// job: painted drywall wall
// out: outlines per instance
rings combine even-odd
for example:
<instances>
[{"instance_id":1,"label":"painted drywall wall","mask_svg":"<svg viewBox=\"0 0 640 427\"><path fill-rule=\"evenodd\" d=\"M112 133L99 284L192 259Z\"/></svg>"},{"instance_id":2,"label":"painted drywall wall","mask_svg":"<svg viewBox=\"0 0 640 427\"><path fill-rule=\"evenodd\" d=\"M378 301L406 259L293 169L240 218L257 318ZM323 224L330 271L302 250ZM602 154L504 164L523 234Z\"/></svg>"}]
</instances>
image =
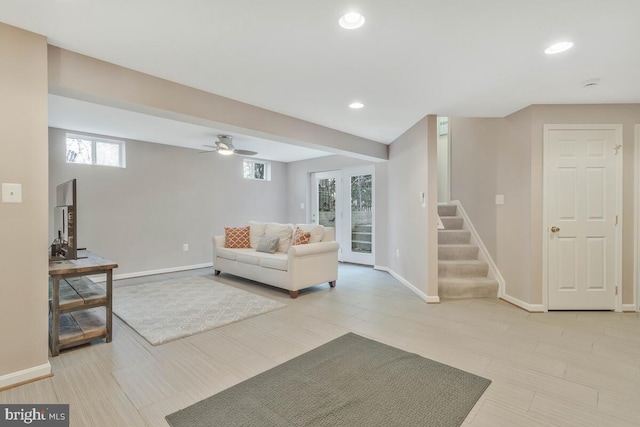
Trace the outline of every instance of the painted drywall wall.
<instances>
[{"instance_id":1,"label":"painted drywall wall","mask_svg":"<svg viewBox=\"0 0 640 427\"><path fill-rule=\"evenodd\" d=\"M622 304L634 304L633 276L634 258L634 125L640 121L640 104L618 105L536 105L528 107L503 119L454 119L452 144L455 151L452 161L454 165L452 178L464 207L474 206L470 216L477 228L482 228L481 237L494 244L495 261L506 283L506 293L528 304L542 305L542 258L543 150L543 124L623 124L623 249ZM495 155L484 157L484 165L469 163L465 151L476 150L479 145ZM480 168L495 168L495 182L489 177L479 182L474 176ZM491 192L505 195L505 205L493 207L494 201L487 195ZM494 210L495 238L491 238L491 225L485 216L490 216ZM480 200L473 198L474 192L486 192L487 196ZM493 132L484 131L493 128Z\"/></svg>"},{"instance_id":2,"label":"painted drywall wall","mask_svg":"<svg viewBox=\"0 0 640 427\"><path fill-rule=\"evenodd\" d=\"M437 297L437 129L435 116L427 116L418 122L392 143L389 148L388 177L388 267L428 297ZM422 192L427 200L423 208L420 196Z\"/></svg>"},{"instance_id":3,"label":"painted drywall wall","mask_svg":"<svg viewBox=\"0 0 640 427\"><path fill-rule=\"evenodd\" d=\"M49 91L54 94L157 116L245 134L315 148L340 154L346 153L364 158L382 160L387 160L387 146L383 144L227 98L112 64L49 45Z\"/></svg>"},{"instance_id":4,"label":"painted drywall wall","mask_svg":"<svg viewBox=\"0 0 640 427\"><path fill-rule=\"evenodd\" d=\"M50 133L49 215L53 212L55 185L76 177L78 190L78 244L117 262L119 267L114 274L132 273L212 263L212 236L224 233L224 226L243 226L249 220L287 222L287 170L285 164L271 161L271 182L243 179L243 158L239 156L224 156L171 146L139 141L126 141L127 168L119 168L65 163L66 130L51 128ZM183 244L189 244L189 251L183 251Z\"/></svg>"},{"instance_id":5,"label":"painted drywall wall","mask_svg":"<svg viewBox=\"0 0 640 427\"><path fill-rule=\"evenodd\" d=\"M450 160L449 137L448 133L443 135L438 135L438 142L437 147L438 151L437 155L438 161L438 203L447 203L451 200L450 193Z\"/></svg>"},{"instance_id":6,"label":"painted drywall wall","mask_svg":"<svg viewBox=\"0 0 640 427\"><path fill-rule=\"evenodd\" d=\"M542 196L543 124L623 124L623 247L622 304L634 304L633 291L634 239L634 125L640 122L640 104L625 104L621 105L536 105L531 107L532 111L532 206L542 206ZM542 209L535 209L532 213L533 236L532 243L533 266L541 265L542 237ZM534 280L538 282L537 278L542 278L541 268L534 268Z\"/></svg>"},{"instance_id":7,"label":"painted drywall wall","mask_svg":"<svg viewBox=\"0 0 640 427\"><path fill-rule=\"evenodd\" d=\"M0 388L51 373L48 358L48 269L47 196L47 51L46 38L23 30L0 23L0 113L2 123L0 130L0 182L22 184L22 203L0 203Z\"/></svg>"},{"instance_id":8,"label":"painted drywall wall","mask_svg":"<svg viewBox=\"0 0 640 427\"><path fill-rule=\"evenodd\" d=\"M387 224L388 220L387 211L387 162L372 162L357 158L336 155L288 163L287 168L287 192L290 197L288 201L288 214L289 222L296 223L310 223L311 191L311 173L343 169L357 166L374 165L375 195L375 265L382 266L387 266ZM304 208L300 208L300 203L304 203Z\"/></svg>"},{"instance_id":9,"label":"painted drywall wall","mask_svg":"<svg viewBox=\"0 0 640 427\"><path fill-rule=\"evenodd\" d=\"M497 154L497 141L502 139L505 127L504 119L450 118L451 128L451 134L456 143L452 144L451 183L452 200L461 200L464 208L490 254L495 259L497 254L496 239L496 207L495 202L497 174L496 164Z\"/></svg>"}]
</instances>

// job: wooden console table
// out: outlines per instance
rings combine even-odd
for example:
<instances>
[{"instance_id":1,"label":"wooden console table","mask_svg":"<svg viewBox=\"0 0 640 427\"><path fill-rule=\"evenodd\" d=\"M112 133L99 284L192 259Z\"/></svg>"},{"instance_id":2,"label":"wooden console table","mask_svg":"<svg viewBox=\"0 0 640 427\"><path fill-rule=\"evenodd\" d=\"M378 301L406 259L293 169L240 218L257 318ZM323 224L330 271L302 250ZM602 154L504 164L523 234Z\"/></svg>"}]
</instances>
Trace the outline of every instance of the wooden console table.
<instances>
[{"instance_id":1,"label":"wooden console table","mask_svg":"<svg viewBox=\"0 0 640 427\"><path fill-rule=\"evenodd\" d=\"M57 261L50 261L49 265L50 285L50 297L49 304L50 320L49 345L52 356L58 356L60 350L99 339L105 338L107 343L112 340L112 290L113 270L118 264L85 250L78 252L78 259ZM106 282L104 286L98 285L85 276L106 273Z\"/></svg>"}]
</instances>

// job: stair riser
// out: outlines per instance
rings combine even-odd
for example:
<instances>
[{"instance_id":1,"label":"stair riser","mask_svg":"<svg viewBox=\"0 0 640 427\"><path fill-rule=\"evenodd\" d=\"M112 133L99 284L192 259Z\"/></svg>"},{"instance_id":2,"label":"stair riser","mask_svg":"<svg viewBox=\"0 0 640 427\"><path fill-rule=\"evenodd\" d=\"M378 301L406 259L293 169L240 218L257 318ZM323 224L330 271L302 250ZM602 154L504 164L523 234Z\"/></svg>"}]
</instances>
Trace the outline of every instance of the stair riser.
<instances>
[{"instance_id":1,"label":"stair riser","mask_svg":"<svg viewBox=\"0 0 640 427\"><path fill-rule=\"evenodd\" d=\"M455 216L456 214L456 208L458 208L454 205L439 205L438 208L438 215L442 217L445 216Z\"/></svg>"},{"instance_id":2,"label":"stair riser","mask_svg":"<svg viewBox=\"0 0 640 427\"><path fill-rule=\"evenodd\" d=\"M497 282L492 284L475 284L439 283L439 297L449 299L472 298L497 298L498 286Z\"/></svg>"},{"instance_id":3,"label":"stair riser","mask_svg":"<svg viewBox=\"0 0 640 427\"><path fill-rule=\"evenodd\" d=\"M438 270L439 277L486 277L488 273L488 264L479 264L475 263L471 264L459 264L451 265L447 264L439 263Z\"/></svg>"},{"instance_id":4,"label":"stair riser","mask_svg":"<svg viewBox=\"0 0 640 427\"><path fill-rule=\"evenodd\" d=\"M449 247L440 245L438 249L438 260L477 260L478 256L479 248L476 246L465 246L461 247L459 246Z\"/></svg>"},{"instance_id":5,"label":"stair riser","mask_svg":"<svg viewBox=\"0 0 640 427\"><path fill-rule=\"evenodd\" d=\"M471 233L467 230L438 230L438 244L469 244Z\"/></svg>"},{"instance_id":6,"label":"stair riser","mask_svg":"<svg viewBox=\"0 0 640 427\"><path fill-rule=\"evenodd\" d=\"M446 230L461 230L463 226L463 218L461 217L441 217L442 222Z\"/></svg>"}]
</instances>

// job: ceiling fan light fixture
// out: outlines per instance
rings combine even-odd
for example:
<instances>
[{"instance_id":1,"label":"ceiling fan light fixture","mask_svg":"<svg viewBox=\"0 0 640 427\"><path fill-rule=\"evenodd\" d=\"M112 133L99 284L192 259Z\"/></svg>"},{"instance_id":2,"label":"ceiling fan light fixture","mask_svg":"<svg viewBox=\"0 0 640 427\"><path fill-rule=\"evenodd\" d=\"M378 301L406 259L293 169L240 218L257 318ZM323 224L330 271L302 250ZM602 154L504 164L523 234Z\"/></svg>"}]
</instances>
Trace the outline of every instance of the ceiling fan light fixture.
<instances>
[{"instance_id":1,"label":"ceiling fan light fixture","mask_svg":"<svg viewBox=\"0 0 640 427\"><path fill-rule=\"evenodd\" d=\"M231 155L235 152L234 151L233 149L225 148L221 148L216 151L219 153L219 154L227 156L227 155Z\"/></svg>"},{"instance_id":2,"label":"ceiling fan light fixture","mask_svg":"<svg viewBox=\"0 0 640 427\"><path fill-rule=\"evenodd\" d=\"M568 50L572 48L573 47L573 43L569 41L561 41L563 42L558 42L553 44L547 48L545 49L544 53L550 55L560 53Z\"/></svg>"},{"instance_id":3,"label":"ceiling fan light fixture","mask_svg":"<svg viewBox=\"0 0 640 427\"><path fill-rule=\"evenodd\" d=\"M349 107L352 109L360 109L364 107L364 104L360 102L356 101L349 104Z\"/></svg>"},{"instance_id":4,"label":"ceiling fan light fixture","mask_svg":"<svg viewBox=\"0 0 640 427\"><path fill-rule=\"evenodd\" d=\"M365 22L365 18L360 14L356 12L349 12L342 16L339 20L339 24L342 28L349 29L356 29L361 27Z\"/></svg>"}]
</instances>

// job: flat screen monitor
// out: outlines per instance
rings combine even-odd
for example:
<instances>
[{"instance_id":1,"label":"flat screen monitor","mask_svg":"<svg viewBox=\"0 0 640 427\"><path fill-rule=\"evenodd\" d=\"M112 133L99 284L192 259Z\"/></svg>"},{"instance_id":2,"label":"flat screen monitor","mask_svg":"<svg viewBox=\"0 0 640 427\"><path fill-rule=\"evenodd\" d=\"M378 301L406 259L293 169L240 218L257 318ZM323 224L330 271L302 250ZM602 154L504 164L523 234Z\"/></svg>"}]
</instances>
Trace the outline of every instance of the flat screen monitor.
<instances>
[{"instance_id":1,"label":"flat screen monitor","mask_svg":"<svg viewBox=\"0 0 640 427\"><path fill-rule=\"evenodd\" d=\"M56 238L60 236L62 243L59 248L52 248L52 257L56 257L60 259L77 259L77 209L76 186L76 179L72 179L57 186L56 191L56 206L54 210L54 222L55 228L54 233Z\"/></svg>"}]
</instances>

